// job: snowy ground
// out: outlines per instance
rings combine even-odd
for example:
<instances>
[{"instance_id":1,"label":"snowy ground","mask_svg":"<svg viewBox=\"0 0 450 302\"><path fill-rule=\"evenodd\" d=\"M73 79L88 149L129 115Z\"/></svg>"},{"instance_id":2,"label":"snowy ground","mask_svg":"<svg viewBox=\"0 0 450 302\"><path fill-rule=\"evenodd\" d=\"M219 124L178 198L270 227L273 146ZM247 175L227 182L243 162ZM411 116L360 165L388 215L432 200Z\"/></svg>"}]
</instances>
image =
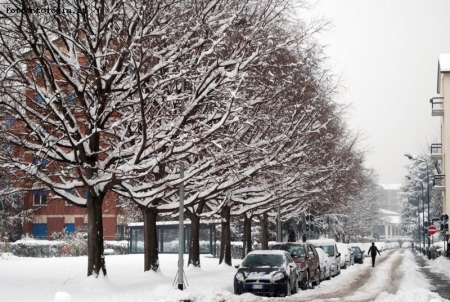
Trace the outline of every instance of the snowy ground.
<instances>
[{"instance_id":1,"label":"snowy ground","mask_svg":"<svg viewBox=\"0 0 450 302\"><path fill-rule=\"evenodd\" d=\"M202 269L186 268L188 288L182 292L173 287L177 264L177 255L160 255L161 273L143 273L143 255L107 256L106 262L108 271L108 278L86 278L87 257L55 258L32 258L0 257L0 302L19 301L69 302L88 301L125 301L153 301L166 302L187 299L198 302L212 302L227 301L238 302L271 301L391 301L447 301L430 291L431 285L418 271L411 250L398 249L385 252L378 258L376 268L371 268L368 257L363 265L356 265L342 271L341 275L323 283L314 289L301 292L286 298L262 298L247 294L236 296L232 294L232 285L235 268L218 264L218 258L202 257ZM433 267L450 267L450 261L443 259L429 265ZM238 259L232 264L238 264Z\"/></svg>"}]
</instances>

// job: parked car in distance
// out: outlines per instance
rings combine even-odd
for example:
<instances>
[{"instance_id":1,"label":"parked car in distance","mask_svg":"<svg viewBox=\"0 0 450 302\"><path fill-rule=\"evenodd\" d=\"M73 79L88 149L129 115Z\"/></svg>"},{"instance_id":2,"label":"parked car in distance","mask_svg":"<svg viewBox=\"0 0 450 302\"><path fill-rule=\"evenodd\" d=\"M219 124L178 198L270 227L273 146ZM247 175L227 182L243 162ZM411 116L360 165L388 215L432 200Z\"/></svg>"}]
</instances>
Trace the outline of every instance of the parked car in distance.
<instances>
[{"instance_id":1,"label":"parked car in distance","mask_svg":"<svg viewBox=\"0 0 450 302\"><path fill-rule=\"evenodd\" d=\"M360 247L356 246L352 246L352 250L354 255L354 262L357 263L363 264L364 260L364 255L365 251L361 251Z\"/></svg>"},{"instance_id":2,"label":"parked car in distance","mask_svg":"<svg viewBox=\"0 0 450 302\"><path fill-rule=\"evenodd\" d=\"M337 244L336 242L337 248L339 253L341 253L341 260L340 265L342 269L346 269L347 267L351 265L351 255L348 249L346 244L338 242Z\"/></svg>"},{"instance_id":3,"label":"parked car in distance","mask_svg":"<svg viewBox=\"0 0 450 302\"><path fill-rule=\"evenodd\" d=\"M252 293L256 295L275 296L288 296L298 291L297 270L297 266L288 252L277 250L263 250L261 251L253 251L247 254L240 266L237 266L238 270L234 277L234 293L238 295L245 293Z\"/></svg>"},{"instance_id":4,"label":"parked car in distance","mask_svg":"<svg viewBox=\"0 0 450 302\"><path fill-rule=\"evenodd\" d=\"M346 244L348 250L350 254L350 265L354 265L355 264L354 255L353 251L350 244Z\"/></svg>"},{"instance_id":5,"label":"parked car in distance","mask_svg":"<svg viewBox=\"0 0 450 302\"><path fill-rule=\"evenodd\" d=\"M340 274L341 269L340 266L341 256L340 252L338 252L336 244L336 241L333 239L319 239L315 240L309 240L306 242L312 243L315 247L319 247L321 248L328 254L330 262L332 274L333 277Z\"/></svg>"},{"instance_id":6,"label":"parked car in distance","mask_svg":"<svg viewBox=\"0 0 450 302\"><path fill-rule=\"evenodd\" d=\"M331 266L328 254L321 248L320 247L316 247L316 250L319 256L319 260L321 276L320 275L321 280L330 280L331 278Z\"/></svg>"},{"instance_id":7,"label":"parked car in distance","mask_svg":"<svg viewBox=\"0 0 450 302\"><path fill-rule=\"evenodd\" d=\"M315 248L312 244L306 243L277 243L269 247L270 250L283 250L288 252L291 256L299 268L298 273L298 278L299 286L303 291L309 288L313 288L313 285L319 285L321 280L320 279L320 269L319 256Z\"/></svg>"}]
</instances>

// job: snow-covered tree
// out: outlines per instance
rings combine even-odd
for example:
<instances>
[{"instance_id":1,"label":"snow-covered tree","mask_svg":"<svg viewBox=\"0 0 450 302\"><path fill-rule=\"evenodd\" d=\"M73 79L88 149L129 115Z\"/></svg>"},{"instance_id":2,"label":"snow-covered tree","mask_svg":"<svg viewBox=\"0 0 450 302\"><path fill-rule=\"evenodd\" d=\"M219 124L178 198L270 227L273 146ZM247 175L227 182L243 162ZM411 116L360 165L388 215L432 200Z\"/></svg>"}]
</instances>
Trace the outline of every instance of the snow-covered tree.
<instances>
[{"instance_id":1,"label":"snow-covered tree","mask_svg":"<svg viewBox=\"0 0 450 302\"><path fill-rule=\"evenodd\" d=\"M435 170L435 166L430 156L426 154L421 154L407 166L408 172L407 178L401 188L400 200L402 205L401 210L401 227L408 232L418 236L418 222L423 228L423 217L427 223L429 219L428 215L428 211L430 218L436 217L440 217L442 210L442 197L440 192L433 192L432 188L433 184L433 175L437 174ZM428 192L431 200L429 204L428 200ZM429 183L426 182L428 177Z\"/></svg>"}]
</instances>

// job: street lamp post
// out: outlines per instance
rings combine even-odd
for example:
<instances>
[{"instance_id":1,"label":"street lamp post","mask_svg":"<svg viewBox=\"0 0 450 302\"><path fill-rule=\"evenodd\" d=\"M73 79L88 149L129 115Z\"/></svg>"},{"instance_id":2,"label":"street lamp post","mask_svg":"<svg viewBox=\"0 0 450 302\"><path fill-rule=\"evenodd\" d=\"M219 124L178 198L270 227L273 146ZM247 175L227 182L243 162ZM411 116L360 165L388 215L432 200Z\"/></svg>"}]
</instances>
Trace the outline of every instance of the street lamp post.
<instances>
[{"instance_id":1,"label":"street lamp post","mask_svg":"<svg viewBox=\"0 0 450 302\"><path fill-rule=\"evenodd\" d=\"M422 228L420 228L420 201L418 198L418 211L419 231L419 242L421 251L424 255L424 251L422 249L422 237L423 239L423 249L425 249L425 243L424 228L425 230L424 223L424 213L425 209L424 192L424 188L422 180L416 178L412 178L409 176L404 176L409 180L414 180L419 181L419 182L421 186L422 208Z\"/></svg>"},{"instance_id":2,"label":"street lamp post","mask_svg":"<svg viewBox=\"0 0 450 302\"><path fill-rule=\"evenodd\" d=\"M430 220L430 196L429 177L429 166L427 162L425 160L416 158L414 157L410 154L404 154L408 159L420 162L425 163L427 168L427 186L428 210L428 218L427 216L428 223L428 227L431 225ZM429 250L430 252L430 236L427 237L428 241L427 254L430 259Z\"/></svg>"}]
</instances>

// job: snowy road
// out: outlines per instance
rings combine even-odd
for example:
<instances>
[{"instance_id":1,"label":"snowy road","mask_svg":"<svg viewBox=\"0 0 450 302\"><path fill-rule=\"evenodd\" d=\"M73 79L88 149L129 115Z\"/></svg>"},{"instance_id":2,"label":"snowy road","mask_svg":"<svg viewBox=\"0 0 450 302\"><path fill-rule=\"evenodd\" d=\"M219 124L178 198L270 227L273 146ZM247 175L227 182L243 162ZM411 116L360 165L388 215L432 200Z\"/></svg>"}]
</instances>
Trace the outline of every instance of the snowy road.
<instances>
[{"instance_id":1,"label":"snowy road","mask_svg":"<svg viewBox=\"0 0 450 302\"><path fill-rule=\"evenodd\" d=\"M85 278L86 257L60 258L24 258L0 259L0 302L20 301L53 302L86 302L90 301L101 302L131 302L147 301L170 302L185 299L198 302L315 301L375 301L379 302L408 301L446 301L433 292L429 281L421 273L410 250L398 249L384 252L377 259L376 268L371 267L370 258L366 258L364 264L351 266L336 277L322 283L314 289L300 292L287 298L267 298L246 294L239 296L233 295L233 276L237 270L233 267L218 264L218 258L202 257L202 268L186 268L186 275L190 286L182 292L172 286L176 272L177 255L160 255L161 273L142 273L143 255L107 256L108 278ZM447 259L441 259L439 263L440 267L445 267Z\"/></svg>"}]
</instances>

